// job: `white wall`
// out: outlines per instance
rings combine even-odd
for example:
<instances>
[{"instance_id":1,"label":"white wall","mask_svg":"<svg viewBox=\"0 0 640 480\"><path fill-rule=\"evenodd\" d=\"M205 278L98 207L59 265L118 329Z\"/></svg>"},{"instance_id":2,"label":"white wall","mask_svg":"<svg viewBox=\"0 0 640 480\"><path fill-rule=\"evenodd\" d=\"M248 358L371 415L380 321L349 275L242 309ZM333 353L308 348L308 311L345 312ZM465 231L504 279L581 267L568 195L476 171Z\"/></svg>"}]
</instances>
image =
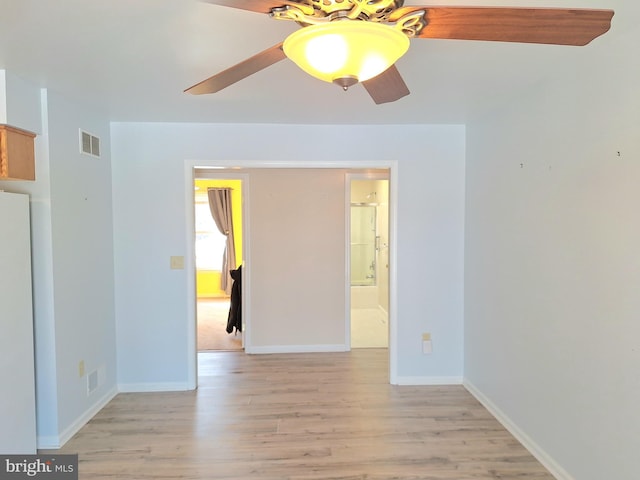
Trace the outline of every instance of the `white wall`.
<instances>
[{"instance_id":1,"label":"white wall","mask_svg":"<svg viewBox=\"0 0 640 480\"><path fill-rule=\"evenodd\" d=\"M249 192L247 209L250 221L249 237L251 256L251 294L248 302L251 313L251 348L253 352L309 349L346 350L345 325L345 198L345 171L336 169L258 169L249 172Z\"/></svg>"},{"instance_id":2,"label":"white wall","mask_svg":"<svg viewBox=\"0 0 640 480\"><path fill-rule=\"evenodd\" d=\"M6 79L6 70L0 69L0 123L7 124L7 112Z\"/></svg>"},{"instance_id":3,"label":"white wall","mask_svg":"<svg viewBox=\"0 0 640 480\"><path fill-rule=\"evenodd\" d=\"M0 70L0 123L14 126L37 133L41 133L41 116L39 88L34 84L19 77L6 70Z\"/></svg>"},{"instance_id":4,"label":"white wall","mask_svg":"<svg viewBox=\"0 0 640 480\"><path fill-rule=\"evenodd\" d=\"M48 106L49 144L51 187L55 328L57 372L59 433L65 438L74 433L94 410L116 393L116 355L114 310L113 243L110 146L110 127L105 115L98 110L76 104L72 101L50 92ZM97 158L81 154L79 150L79 127L101 138L101 157ZM87 395L87 376L93 372L98 372L99 386L91 395ZM79 361L84 361L85 375L79 375Z\"/></svg>"},{"instance_id":5,"label":"white wall","mask_svg":"<svg viewBox=\"0 0 640 480\"><path fill-rule=\"evenodd\" d=\"M90 106L82 106L6 72L8 122L15 126L36 132L36 180L32 182L16 181L0 183L6 191L30 194L36 363L38 447L54 447L65 441L115 393L115 332L113 286L113 254L109 125L105 115ZM79 126L102 137L103 157L99 160L79 155L78 130ZM87 395L87 377L79 375L78 363L84 359L86 373L100 369L100 386L91 396Z\"/></svg>"},{"instance_id":6,"label":"white wall","mask_svg":"<svg viewBox=\"0 0 640 480\"><path fill-rule=\"evenodd\" d=\"M606 36L585 49L567 53L565 67L543 82L529 87L523 95L476 118L467 127L467 153L465 297L465 376L469 386L544 460L559 478L586 480L634 480L640 471L638 448L640 389L640 300L639 223L640 185L640 59L631 45L640 45L638 6L629 4L617 11L613 28L627 28L626 22L637 22L616 42Z\"/></svg>"},{"instance_id":7,"label":"white wall","mask_svg":"<svg viewBox=\"0 0 640 480\"><path fill-rule=\"evenodd\" d=\"M4 71L6 88L5 94L6 107L5 105L6 120L0 123L6 123L36 133L41 133L41 101L39 93L39 88L31 82L25 80L9 71Z\"/></svg>"},{"instance_id":8,"label":"white wall","mask_svg":"<svg viewBox=\"0 0 640 480\"><path fill-rule=\"evenodd\" d=\"M335 126L162 124L113 123L112 128L116 305L119 383L129 389L186 388L188 384L188 344L186 320L193 299L187 298L188 270L169 270L169 256L186 254L189 238L186 219L185 162L236 161L245 165L261 167L268 161L281 167L302 162L332 162L338 167L356 162L398 161L397 176L398 206L397 251L398 296L396 304L398 322L398 382L460 381L462 373L463 226L464 206L464 128L459 126ZM421 352L421 334L425 330L434 334L434 355L424 357ZM250 287L264 295L282 290L276 281L261 282ZM295 338L295 342L314 343L313 336ZM324 343L334 337L323 331Z\"/></svg>"}]
</instances>

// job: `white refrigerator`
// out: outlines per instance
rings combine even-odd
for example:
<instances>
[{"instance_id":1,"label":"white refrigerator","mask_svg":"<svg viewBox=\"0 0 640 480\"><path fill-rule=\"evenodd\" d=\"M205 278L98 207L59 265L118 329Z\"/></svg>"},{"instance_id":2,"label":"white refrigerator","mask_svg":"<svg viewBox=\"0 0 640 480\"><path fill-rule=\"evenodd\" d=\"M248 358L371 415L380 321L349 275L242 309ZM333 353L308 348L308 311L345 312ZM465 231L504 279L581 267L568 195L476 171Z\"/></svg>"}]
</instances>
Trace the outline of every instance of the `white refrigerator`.
<instances>
[{"instance_id":1,"label":"white refrigerator","mask_svg":"<svg viewBox=\"0 0 640 480\"><path fill-rule=\"evenodd\" d=\"M36 454L36 428L34 350L30 236L29 201L28 195L0 192L0 454Z\"/></svg>"}]
</instances>

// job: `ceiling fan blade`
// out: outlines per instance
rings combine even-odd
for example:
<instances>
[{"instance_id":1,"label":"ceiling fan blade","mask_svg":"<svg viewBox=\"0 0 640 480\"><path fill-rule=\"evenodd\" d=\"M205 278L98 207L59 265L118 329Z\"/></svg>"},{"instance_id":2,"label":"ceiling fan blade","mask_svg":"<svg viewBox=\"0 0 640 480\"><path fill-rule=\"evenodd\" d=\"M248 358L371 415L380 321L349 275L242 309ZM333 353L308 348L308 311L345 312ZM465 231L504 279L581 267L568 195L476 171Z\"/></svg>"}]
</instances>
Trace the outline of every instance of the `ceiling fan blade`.
<instances>
[{"instance_id":1,"label":"ceiling fan blade","mask_svg":"<svg viewBox=\"0 0 640 480\"><path fill-rule=\"evenodd\" d=\"M270 13L271 9L275 7L279 7L292 2L273 0L203 0L204 2L221 6L251 11L259 13L263 13L267 14Z\"/></svg>"},{"instance_id":2,"label":"ceiling fan blade","mask_svg":"<svg viewBox=\"0 0 640 480\"><path fill-rule=\"evenodd\" d=\"M425 7L411 6L398 8L390 16L390 21L395 21L404 15L415 11L424 10L427 24L418 35L419 38L454 39L531 43L582 46L608 31L614 14L612 10L546 8L466 7Z\"/></svg>"},{"instance_id":3,"label":"ceiling fan blade","mask_svg":"<svg viewBox=\"0 0 640 480\"><path fill-rule=\"evenodd\" d=\"M376 104L393 102L409 94L408 88L394 64L393 64L390 68L378 75L362 83L365 88Z\"/></svg>"},{"instance_id":4,"label":"ceiling fan blade","mask_svg":"<svg viewBox=\"0 0 640 480\"><path fill-rule=\"evenodd\" d=\"M185 90L185 93L196 94L194 95L214 93L219 91L241 80L286 58L282 48L282 42L249 58Z\"/></svg>"}]
</instances>

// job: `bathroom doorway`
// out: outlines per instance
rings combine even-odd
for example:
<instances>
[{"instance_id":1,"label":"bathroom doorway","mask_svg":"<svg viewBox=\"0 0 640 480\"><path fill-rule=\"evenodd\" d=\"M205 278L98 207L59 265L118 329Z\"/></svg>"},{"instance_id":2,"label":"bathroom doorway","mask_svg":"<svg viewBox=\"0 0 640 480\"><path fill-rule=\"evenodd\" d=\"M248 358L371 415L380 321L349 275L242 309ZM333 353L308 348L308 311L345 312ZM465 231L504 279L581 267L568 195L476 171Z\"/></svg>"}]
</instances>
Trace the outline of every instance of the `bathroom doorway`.
<instances>
[{"instance_id":1,"label":"bathroom doorway","mask_svg":"<svg viewBox=\"0 0 640 480\"><path fill-rule=\"evenodd\" d=\"M351 348L388 348L389 344L389 183L387 175L360 178L354 175L350 182L350 302L350 310Z\"/></svg>"}]
</instances>

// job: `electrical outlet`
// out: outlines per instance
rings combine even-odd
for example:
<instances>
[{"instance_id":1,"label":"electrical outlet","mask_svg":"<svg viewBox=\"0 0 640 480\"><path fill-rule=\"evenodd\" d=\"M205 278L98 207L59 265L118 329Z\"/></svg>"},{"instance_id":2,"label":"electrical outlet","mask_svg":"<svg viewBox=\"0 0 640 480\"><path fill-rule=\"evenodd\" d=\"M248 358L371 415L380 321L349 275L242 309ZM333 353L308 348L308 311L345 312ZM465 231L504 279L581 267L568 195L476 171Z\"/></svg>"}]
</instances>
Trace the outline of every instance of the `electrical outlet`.
<instances>
[{"instance_id":1,"label":"electrical outlet","mask_svg":"<svg viewBox=\"0 0 640 480\"><path fill-rule=\"evenodd\" d=\"M83 377L85 374L85 365L84 360L80 360L78 364L78 371L79 377Z\"/></svg>"}]
</instances>

